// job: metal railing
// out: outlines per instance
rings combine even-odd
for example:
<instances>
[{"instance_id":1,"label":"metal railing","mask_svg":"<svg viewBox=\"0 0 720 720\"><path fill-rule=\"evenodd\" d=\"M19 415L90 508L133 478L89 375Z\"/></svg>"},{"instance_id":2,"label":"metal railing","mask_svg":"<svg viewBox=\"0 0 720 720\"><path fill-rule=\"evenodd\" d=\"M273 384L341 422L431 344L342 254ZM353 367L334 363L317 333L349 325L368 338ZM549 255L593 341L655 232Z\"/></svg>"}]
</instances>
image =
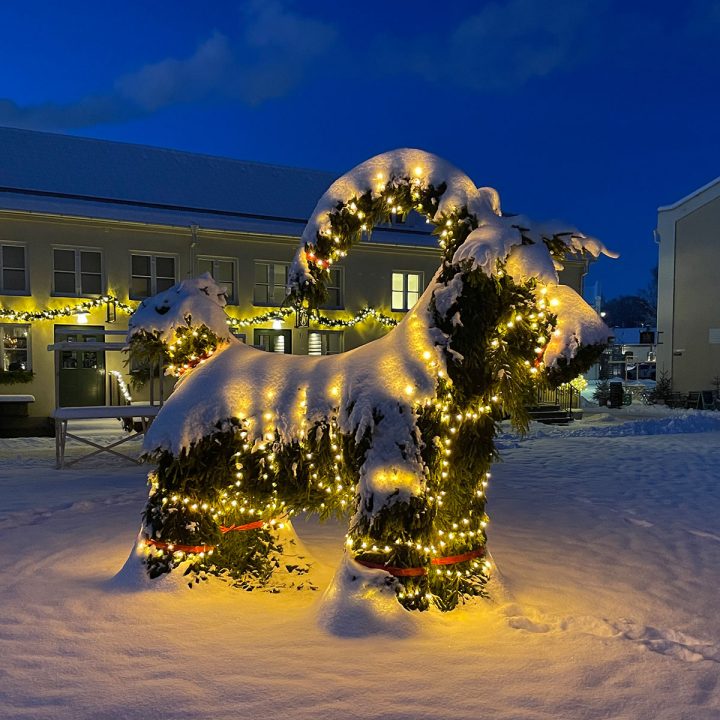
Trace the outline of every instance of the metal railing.
<instances>
[{"instance_id":1,"label":"metal railing","mask_svg":"<svg viewBox=\"0 0 720 720\"><path fill-rule=\"evenodd\" d=\"M568 411L580 408L580 393L571 386L564 386L553 389L545 388L538 388L537 395L537 405L557 405L561 410Z\"/></svg>"}]
</instances>

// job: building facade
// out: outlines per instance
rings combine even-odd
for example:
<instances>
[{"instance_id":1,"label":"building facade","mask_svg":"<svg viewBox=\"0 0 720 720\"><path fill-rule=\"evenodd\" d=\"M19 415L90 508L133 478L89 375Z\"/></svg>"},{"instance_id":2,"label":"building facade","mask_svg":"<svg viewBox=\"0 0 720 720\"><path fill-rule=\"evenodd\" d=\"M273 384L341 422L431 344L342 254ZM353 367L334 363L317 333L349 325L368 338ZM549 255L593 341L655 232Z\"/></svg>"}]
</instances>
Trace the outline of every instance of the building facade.
<instances>
[{"instance_id":1,"label":"building facade","mask_svg":"<svg viewBox=\"0 0 720 720\"><path fill-rule=\"evenodd\" d=\"M271 352L326 354L348 350L383 335L388 329L371 315L355 323L359 312L368 307L396 321L414 304L437 269L440 256L428 225L418 215L378 228L332 271L329 300L321 313L332 322L297 328L294 314L269 318L283 303L287 270L310 212L335 177L330 173L243 162L155 148L11 129L0 129L0 278L0 395L23 393L35 396L29 412L36 417L47 417L57 405L103 405L111 402L113 378L129 379L124 354L93 349L50 352L47 347L57 341L122 340L121 333L105 337L105 332L127 329L128 314L137 303L185 278L207 272L228 288L228 315L242 323L235 330L242 340ZM561 280L579 290L588 267L585 260L570 260ZM12 385L9 380L30 380Z\"/></svg>"},{"instance_id":2,"label":"building facade","mask_svg":"<svg viewBox=\"0 0 720 720\"><path fill-rule=\"evenodd\" d=\"M671 378L674 391L683 393L707 390L714 386L714 379L720 375L720 285L717 274L720 257L720 177L702 188L673 204L659 208L656 238L659 244L658 293L658 331L657 362L658 378L663 371Z\"/></svg>"}]
</instances>

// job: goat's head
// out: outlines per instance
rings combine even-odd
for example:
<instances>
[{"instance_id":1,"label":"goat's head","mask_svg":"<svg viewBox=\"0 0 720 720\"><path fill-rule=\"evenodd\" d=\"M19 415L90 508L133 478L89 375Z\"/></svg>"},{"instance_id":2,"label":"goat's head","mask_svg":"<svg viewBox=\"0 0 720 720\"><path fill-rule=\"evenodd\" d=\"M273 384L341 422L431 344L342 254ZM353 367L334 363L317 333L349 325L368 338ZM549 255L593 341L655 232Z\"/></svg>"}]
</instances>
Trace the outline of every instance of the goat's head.
<instances>
[{"instance_id":1,"label":"goat's head","mask_svg":"<svg viewBox=\"0 0 720 720\"><path fill-rule=\"evenodd\" d=\"M596 314L572 289L559 285L557 273L566 257L573 254L612 255L599 241L558 223L538 225L521 216L503 216L497 191L478 187L463 173L440 158L420 150L405 149L386 153L366 161L336 181L319 201L306 228L288 278L289 300L315 308L324 300L329 266L343 259L363 234L395 215L417 211L433 224L442 254L441 266L426 291L425 303L418 303L432 312L429 322L444 332L448 372L460 396L468 403L488 405L488 398L511 397L514 393L501 393L501 386L518 387L519 376L527 374L557 382L570 378L590 365L610 333ZM515 391L518 411L527 398Z\"/></svg>"},{"instance_id":2,"label":"goat's head","mask_svg":"<svg viewBox=\"0 0 720 720\"><path fill-rule=\"evenodd\" d=\"M224 308L227 303L227 289L215 281L209 273L205 273L196 278L188 278L149 298L143 300L129 321L128 342L139 332L157 336L159 340L165 343L171 342L179 328L206 326L222 339L231 339Z\"/></svg>"}]
</instances>

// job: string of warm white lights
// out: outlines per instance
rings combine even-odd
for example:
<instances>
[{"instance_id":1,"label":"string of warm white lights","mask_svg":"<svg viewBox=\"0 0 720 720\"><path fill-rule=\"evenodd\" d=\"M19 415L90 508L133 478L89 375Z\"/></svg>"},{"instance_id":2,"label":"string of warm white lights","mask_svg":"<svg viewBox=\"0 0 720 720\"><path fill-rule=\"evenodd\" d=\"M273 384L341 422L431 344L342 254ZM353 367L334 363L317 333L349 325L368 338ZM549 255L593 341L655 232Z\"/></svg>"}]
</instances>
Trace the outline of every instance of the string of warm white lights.
<instances>
[{"instance_id":1,"label":"string of warm white lights","mask_svg":"<svg viewBox=\"0 0 720 720\"><path fill-rule=\"evenodd\" d=\"M557 328L555 295L526 274L507 273L509 252L500 245L485 267L474 255L456 263L455 254L476 230L501 227L494 204L483 218L478 202L460 205L443 196L450 185L413 162L402 175L375 173L348 197L333 200L310 229L289 273L290 307L265 311L261 322L284 321L296 308L324 327L349 327L366 319L396 325L396 319L367 307L348 319L318 314L326 300L330 270L368 230L394 215L417 211L434 225L444 260L420 304L399 331L381 341L389 379L361 376L356 365L344 358L295 365L297 358L266 358L252 384L242 385L242 399L231 417L217 416L198 440L176 452L165 449L157 453L158 467L146 508L146 564L151 578L173 570L180 562L191 561L186 574L229 576L246 588L261 587L283 566L283 542L267 519L304 510L324 516L353 514L346 541L347 557L369 568L383 569L396 578L388 582L405 608L451 610L468 597L483 595L493 566L486 550L488 519L485 509L491 465L499 456L494 442L500 420L508 416L521 431L528 423L526 401L549 374L543 362ZM204 390L214 364L187 378L187 387ZM254 524L257 532L222 537L222 526ZM229 352L227 366L253 375L242 354ZM557 247L545 243L550 260L568 249L558 238ZM584 369L588 354L580 363L562 365L567 372ZM208 384L210 402L225 391ZM251 319L230 319L231 328L251 324Z\"/></svg>"},{"instance_id":2,"label":"string of warm white lights","mask_svg":"<svg viewBox=\"0 0 720 720\"><path fill-rule=\"evenodd\" d=\"M107 295L98 298L56 308L44 308L33 310L18 310L0 306L0 317L8 319L12 322L30 323L77 315L86 315L104 305L112 305L125 314L132 315L138 307L121 301L115 295ZM358 324L371 320L387 327L397 326L397 319L370 306L366 306L348 319L331 317L317 314L310 317L311 322L327 327L338 327L351 328ZM288 307L276 309L245 318L228 317L227 325L233 329L277 321L285 322L295 311Z\"/></svg>"},{"instance_id":3,"label":"string of warm white lights","mask_svg":"<svg viewBox=\"0 0 720 720\"><path fill-rule=\"evenodd\" d=\"M338 327L351 328L358 324L369 320L373 320L387 327L393 327L398 324L398 320L372 307L366 306L361 310L352 318L348 320L328 317L323 315L317 315L311 316L311 320L320 325L328 327Z\"/></svg>"},{"instance_id":4,"label":"string of warm white lights","mask_svg":"<svg viewBox=\"0 0 720 720\"><path fill-rule=\"evenodd\" d=\"M207 328L197 329L189 327L185 327L176 329L174 341L166 346L167 357L171 360L166 369L167 374L180 377L190 370L206 362L215 352L220 341L218 337Z\"/></svg>"},{"instance_id":5,"label":"string of warm white lights","mask_svg":"<svg viewBox=\"0 0 720 720\"><path fill-rule=\"evenodd\" d=\"M356 562L366 567L373 569L382 569L388 572L395 577L407 577L427 575L428 569L424 567L408 568L399 568L380 563L375 563L361 559ZM483 547L478 548L458 555L434 557L430 558L430 565L443 566L458 564L484 555L487 550Z\"/></svg>"},{"instance_id":6,"label":"string of warm white lights","mask_svg":"<svg viewBox=\"0 0 720 720\"><path fill-rule=\"evenodd\" d=\"M128 404L132 404L132 398L127 385L124 380L123 375L118 371L112 370L108 373L116 378L117 383L121 393Z\"/></svg>"},{"instance_id":7,"label":"string of warm white lights","mask_svg":"<svg viewBox=\"0 0 720 720\"><path fill-rule=\"evenodd\" d=\"M472 480L468 479L468 505L458 518L458 497L451 503L454 509L442 509L448 486L457 475L452 459L453 442L464 433L478 433L477 424L483 417L495 420L502 416L506 400L502 392L511 376L499 362L498 382L492 384L489 392L471 407L461 402L441 371L437 371L438 388L448 386L447 392L440 392L432 405L446 431L439 436L440 466L436 490L428 492L423 502L436 507L438 520L434 539L415 540L400 536L393 541L385 533L384 542L378 542L373 532L362 532L358 523L348 536L347 546L355 560L370 567L397 568L396 576L410 578L422 576L434 558L453 551L466 564L461 568L435 567L436 576L463 578L467 589L486 582L490 562L477 560L486 543L485 531L488 521L484 509L488 472L482 473L482 480L473 491ZM449 259L472 230L476 221L460 208L438 217L438 200L444 191L425 182L423 167L417 166L409 176L389 178L378 172L373 190L338 204L328 214L325 226L319 229L314 243L305 243L305 256L310 277L301 280L294 291L293 301L311 307L323 301L330 266L344 257L361 234L390 215L405 215L411 208L424 215L436 228L440 246ZM530 380L544 369L542 359L551 333L556 331L545 290L528 295L526 320L521 313L511 311L510 316L499 325L487 351L490 358L518 352L525 356L521 361ZM438 595L446 595L439 603L453 602L451 586L425 585L410 582L397 596L407 608L426 607L428 602L438 602ZM516 342L527 343L528 336L535 341L526 349L510 349ZM496 267L497 277L504 278L503 267ZM535 360L528 359L528 353L534 353ZM414 389L409 385L406 391L411 395Z\"/></svg>"},{"instance_id":8,"label":"string of warm white lights","mask_svg":"<svg viewBox=\"0 0 720 720\"><path fill-rule=\"evenodd\" d=\"M208 554L211 555L215 549L215 545L181 545L156 539L146 537L138 543L141 550L147 547L153 547L161 551L166 550L179 557ZM261 520L248 523L242 525L220 526L220 530L223 535L232 532L240 532L260 529L266 526L276 526L280 529L284 528L284 523L275 519L268 521Z\"/></svg>"},{"instance_id":9,"label":"string of warm white lights","mask_svg":"<svg viewBox=\"0 0 720 720\"><path fill-rule=\"evenodd\" d=\"M104 305L112 305L129 316L135 311L135 307L121 301L111 294L96 298L58 308L46 308L35 310L17 310L5 307L0 307L0 317L7 318L14 322L34 322L76 315L85 315Z\"/></svg>"},{"instance_id":10,"label":"string of warm white lights","mask_svg":"<svg viewBox=\"0 0 720 720\"><path fill-rule=\"evenodd\" d=\"M230 328L244 327L256 324L263 324L269 322L286 320L294 311L289 308L280 308L247 318L241 318L229 317L227 323Z\"/></svg>"},{"instance_id":11,"label":"string of warm white lights","mask_svg":"<svg viewBox=\"0 0 720 720\"><path fill-rule=\"evenodd\" d=\"M358 324L371 320L387 327L395 327L399 320L373 307L365 306L353 316L349 318L335 318L317 313L310 315L310 322L321 326L351 328ZM280 308L254 317L241 319L232 317L227 320L228 327L236 328L276 321L284 322L295 310L288 308Z\"/></svg>"}]
</instances>

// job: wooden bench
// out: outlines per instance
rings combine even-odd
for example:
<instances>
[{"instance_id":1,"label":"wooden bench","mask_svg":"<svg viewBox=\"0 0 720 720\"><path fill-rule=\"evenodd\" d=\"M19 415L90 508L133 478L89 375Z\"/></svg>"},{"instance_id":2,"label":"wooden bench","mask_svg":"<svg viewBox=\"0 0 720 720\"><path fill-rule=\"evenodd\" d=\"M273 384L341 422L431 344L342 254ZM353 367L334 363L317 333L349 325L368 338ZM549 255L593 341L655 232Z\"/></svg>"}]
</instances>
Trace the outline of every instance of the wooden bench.
<instances>
[{"instance_id":1,"label":"wooden bench","mask_svg":"<svg viewBox=\"0 0 720 720\"><path fill-rule=\"evenodd\" d=\"M101 453L108 453L139 465L139 460L116 450L117 447L145 433L152 421L160 410L160 405L127 405L119 406L61 407L56 409L52 415L55 421L56 459L56 468L61 469ZM129 419L133 421L138 420L141 425L141 429L107 445L101 445L86 437L68 432L68 424L70 420L90 420L92 419ZM65 458L66 442L68 438L95 448L94 451L68 461Z\"/></svg>"}]
</instances>

